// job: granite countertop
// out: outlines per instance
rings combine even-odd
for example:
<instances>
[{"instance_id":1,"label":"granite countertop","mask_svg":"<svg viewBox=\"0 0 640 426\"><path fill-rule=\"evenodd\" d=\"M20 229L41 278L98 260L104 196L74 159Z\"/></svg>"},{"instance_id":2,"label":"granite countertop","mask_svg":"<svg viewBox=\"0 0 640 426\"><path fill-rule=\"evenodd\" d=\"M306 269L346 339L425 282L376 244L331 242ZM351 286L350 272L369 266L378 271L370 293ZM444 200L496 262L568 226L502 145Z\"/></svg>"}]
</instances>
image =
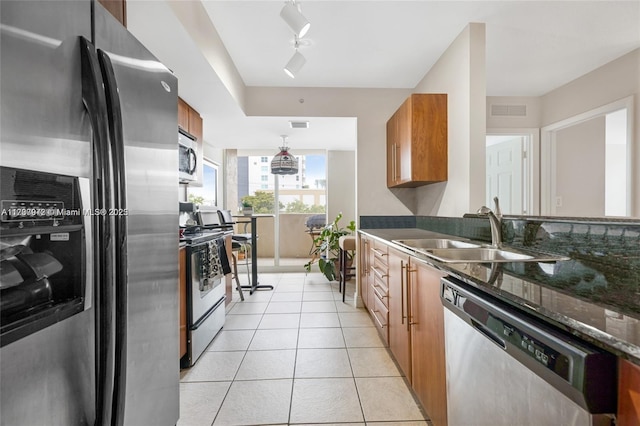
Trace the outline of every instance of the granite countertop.
<instances>
[{"instance_id":1,"label":"granite countertop","mask_svg":"<svg viewBox=\"0 0 640 426\"><path fill-rule=\"evenodd\" d=\"M526 312L640 366L640 308L637 301L640 294L629 290L637 287L637 276L613 264L599 264L571 256L571 260L554 263L500 263L490 264L468 263L443 263L413 252L391 242L398 239L447 237L462 238L457 236L416 228L390 228L386 229L363 229L358 231L381 240L465 282Z\"/></svg>"}]
</instances>

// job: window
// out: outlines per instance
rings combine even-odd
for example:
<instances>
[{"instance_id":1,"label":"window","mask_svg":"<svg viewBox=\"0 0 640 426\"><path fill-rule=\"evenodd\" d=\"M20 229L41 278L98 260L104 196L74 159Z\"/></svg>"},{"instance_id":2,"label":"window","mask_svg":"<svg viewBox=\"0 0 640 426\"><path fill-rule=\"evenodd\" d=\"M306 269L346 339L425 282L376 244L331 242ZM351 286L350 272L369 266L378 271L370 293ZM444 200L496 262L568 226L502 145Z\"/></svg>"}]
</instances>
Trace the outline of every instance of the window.
<instances>
[{"instance_id":1,"label":"window","mask_svg":"<svg viewBox=\"0 0 640 426\"><path fill-rule=\"evenodd\" d=\"M218 165L210 161L205 159L203 163L203 187L195 187L187 186L187 198L189 202L203 206L217 206Z\"/></svg>"},{"instance_id":2,"label":"window","mask_svg":"<svg viewBox=\"0 0 640 426\"><path fill-rule=\"evenodd\" d=\"M261 163L267 163L268 161L268 157L263 156L262 158L261 156Z\"/></svg>"},{"instance_id":3,"label":"window","mask_svg":"<svg viewBox=\"0 0 640 426\"><path fill-rule=\"evenodd\" d=\"M268 181L268 176L266 175L262 175L261 177L261 181L265 182Z\"/></svg>"},{"instance_id":4,"label":"window","mask_svg":"<svg viewBox=\"0 0 640 426\"><path fill-rule=\"evenodd\" d=\"M264 172L265 173L269 171L268 168L268 166L261 166L261 172Z\"/></svg>"}]
</instances>

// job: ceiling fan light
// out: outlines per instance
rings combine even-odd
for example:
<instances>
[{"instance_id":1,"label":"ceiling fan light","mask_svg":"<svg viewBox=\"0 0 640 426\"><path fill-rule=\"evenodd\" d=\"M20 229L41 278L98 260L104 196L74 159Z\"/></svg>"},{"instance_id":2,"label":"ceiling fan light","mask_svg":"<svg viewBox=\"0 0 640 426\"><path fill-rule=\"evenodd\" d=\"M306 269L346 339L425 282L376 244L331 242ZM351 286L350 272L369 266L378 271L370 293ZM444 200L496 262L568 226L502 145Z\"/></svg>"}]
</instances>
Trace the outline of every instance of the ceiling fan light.
<instances>
[{"instance_id":1,"label":"ceiling fan light","mask_svg":"<svg viewBox=\"0 0 640 426\"><path fill-rule=\"evenodd\" d=\"M308 31L310 27L310 23L309 22L300 11L297 5L293 2L287 2L280 12L281 17L294 32L298 38L302 38Z\"/></svg>"},{"instance_id":2,"label":"ceiling fan light","mask_svg":"<svg viewBox=\"0 0 640 426\"><path fill-rule=\"evenodd\" d=\"M296 51L284 68L284 71L289 77L294 78L306 62L305 57L296 50Z\"/></svg>"}]
</instances>

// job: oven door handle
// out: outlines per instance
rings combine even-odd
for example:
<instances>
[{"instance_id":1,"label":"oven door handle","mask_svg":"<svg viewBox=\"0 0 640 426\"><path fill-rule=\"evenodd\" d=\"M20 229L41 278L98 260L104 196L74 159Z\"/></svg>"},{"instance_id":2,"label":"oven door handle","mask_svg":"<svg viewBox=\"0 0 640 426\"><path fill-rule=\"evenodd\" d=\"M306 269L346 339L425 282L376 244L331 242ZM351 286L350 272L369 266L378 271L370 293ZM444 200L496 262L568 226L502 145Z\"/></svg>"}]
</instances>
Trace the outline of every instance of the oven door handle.
<instances>
[{"instance_id":1,"label":"oven door handle","mask_svg":"<svg viewBox=\"0 0 640 426\"><path fill-rule=\"evenodd\" d=\"M215 310L225 303L226 297L227 296L223 296L222 298L217 301L215 305L208 310L197 322L195 322L191 328L192 330L196 330L200 326L208 319L208 317L212 315Z\"/></svg>"}]
</instances>

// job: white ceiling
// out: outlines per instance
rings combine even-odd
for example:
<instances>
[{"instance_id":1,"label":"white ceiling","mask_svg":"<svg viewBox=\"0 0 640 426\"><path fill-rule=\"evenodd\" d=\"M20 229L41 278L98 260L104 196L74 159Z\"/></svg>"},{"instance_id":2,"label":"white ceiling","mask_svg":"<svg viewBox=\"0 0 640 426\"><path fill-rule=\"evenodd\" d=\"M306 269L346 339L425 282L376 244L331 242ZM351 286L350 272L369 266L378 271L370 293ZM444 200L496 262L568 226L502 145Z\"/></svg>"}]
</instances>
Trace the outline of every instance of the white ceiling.
<instances>
[{"instance_id":1,"label":"white ceiling","mask_svg":"<svg viewBox=\"0 0 640 426\"><path fill-rule=\"evenodd\" d=\"M278 15L284 1L204 1L204 7L246 86L303 87L414 88L469 21L486 23L487 95L492 96L540 96L640 46L640 0L622 1L439 1L427 0L405 1L299 1L303 13L312 24L300 51L308 61L294 80L286 76L282 68L294 52L292 32ZM165 1L128 0L128 27L155 55L175 72L180 81L180 95L203 115L205 122L205 140L220 148L249 148L274 147L279 144L281 134L289 134L292 147L339 149L355 149L355 119L307 118L312 122L309 129L288 129L289 118L245 117L195 43L179 22Z\"/></svg>"}]
</instances>

